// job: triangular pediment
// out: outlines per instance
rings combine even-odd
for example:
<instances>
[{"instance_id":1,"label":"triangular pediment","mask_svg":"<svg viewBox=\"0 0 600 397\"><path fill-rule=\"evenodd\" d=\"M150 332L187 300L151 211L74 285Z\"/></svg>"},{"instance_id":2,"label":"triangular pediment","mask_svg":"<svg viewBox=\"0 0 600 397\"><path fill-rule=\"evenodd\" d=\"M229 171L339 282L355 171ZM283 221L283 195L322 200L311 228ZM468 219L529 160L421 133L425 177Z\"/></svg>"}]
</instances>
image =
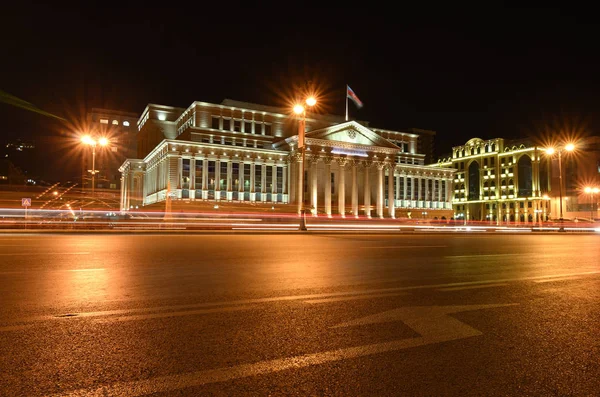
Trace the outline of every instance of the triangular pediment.
<instances>
[{"instance_id":1,"label":"triangular pediment","mask_svg":"<svg viewBox=\"0 0 600 397\"><path fill-rule=\"evenodd\" d=\"M372 146L383 148L400 150L400 148L374 132L360 124L354 121L350 121L321 129L308 132L306 134L307 144L314 140L320 140L340 142L346 144Z\"/></svg>"}]
</instances>

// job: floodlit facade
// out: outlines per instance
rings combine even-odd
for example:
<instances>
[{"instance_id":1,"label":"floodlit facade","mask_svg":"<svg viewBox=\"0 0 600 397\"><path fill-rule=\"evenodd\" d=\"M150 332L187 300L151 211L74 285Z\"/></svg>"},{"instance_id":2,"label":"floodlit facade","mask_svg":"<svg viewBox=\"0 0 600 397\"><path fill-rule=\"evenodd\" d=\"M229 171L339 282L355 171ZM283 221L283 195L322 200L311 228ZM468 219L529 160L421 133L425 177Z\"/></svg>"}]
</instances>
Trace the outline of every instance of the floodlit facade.
<instances>
[{"instance_id":1,"label":"floodlit facade","mask_svg":"<svg viewBox=\"0 0 600 397\"><path fill-rule=\"evenodd\" d=\"M370 127L367 122L347 121L337 116L306 113L305 128L306 151L304 164L298 145L299 126L303 124L301 119L285 109L229 100L218 104L195 102L186 109L149 104L138 121L137 159L127 159L118 170L122 173L121 207L123 211L164 202L169 197L173 200L282 204L299 213L303 205L315 215L428 218L452 218L452 194L455 169L438 166L426 166L425 161L431 154L418 152L419 147L432 148L435 132L415 129L395 131Z\"/></svg>"},{"instance_id":2,"label":"floodlit facade","mask_svg":"<svg viewBox=\"0 0 600 397\"><path fill-rule=\"evenodd\" d=\"M454 183L452 204L456 219L470 221L487 221L491 223L514 222L522 222L527 223L547 220L556 215L551 213L551 197L550 158L545 155L544 149L526 141L510 141L499 138L488 140L473 138L464 145L453 147L451 156L439 160L434 166L455 168L456 172Z\"/></svg>"}]
</instances>

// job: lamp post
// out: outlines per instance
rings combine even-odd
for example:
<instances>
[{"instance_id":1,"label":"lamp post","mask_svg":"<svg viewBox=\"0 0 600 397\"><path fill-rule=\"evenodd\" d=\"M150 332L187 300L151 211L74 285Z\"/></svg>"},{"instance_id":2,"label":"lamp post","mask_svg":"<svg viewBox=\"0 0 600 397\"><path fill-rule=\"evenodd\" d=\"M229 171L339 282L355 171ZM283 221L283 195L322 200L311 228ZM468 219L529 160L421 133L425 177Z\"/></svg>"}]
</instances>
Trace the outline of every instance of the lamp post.
<instances>
[{"instance_id":1,"label":"lamp post","mask_svg":"<svg viewBox=\"0 0 600 397\"><path fill-rule=\"evenodd\" d=\"M546 149L545 151L548 155L552 156L556 153L558 158L559 172L559 218L561 225L559 231L564 231L564 226L562 225L563 219L563 193L562 170L562 163L561 158L563 150L567 152L572 152L575 148L574 144L570 143L563 147L557 148L551 147Z\"/></svg>"},{"instance_id":2,"label":"lamp post","mask_svg":"<svg viewBox=\"0 0 600 397\"><path fill-rule=\"evenodd\" d=\"M86 135L81 138L83 144L91 146L92 150L92 169L87 171L91 172L92 178L91 184L92 190L92 196L94 196L95 188L95 175L98 171L95 168L95 150L97 145L106 146L109 142L108 138L102 137L97 140L93 139L88 135Z\"/></svg>"},{"instance_id":3,"label":"lamp post","mask_svg":"<svg viewBox=\"0 0 600 397\"><path fill-rule=\"evenodd\" d=\"M306 149L305 144L305 134L306 112L306 107L300 104L296 104L293 109L294 113L298 115L302 115L302 117L299 121L298 142L298 147L301 152L302 157L301 161L302 165L300 178L301 184L299 187L299 197L300 201L299 205L300 211L300 218L299 231L306 231L304 200L304 187L306 182L304 177L305 169L305 153ZM305 103L307 107L312 107L318 102L313 96L306 98Z\"/></svg>"},{"instance_id":4,"label":"lamp post","mask_svg":"<svg viewBox=\"0 0 600 397\"><path fill-rule=\"evenodd\" d=\"M594 222L594 205L595 207L594 195L600 192L600 188L596 187L591 187L587 186L589 187L585 187L584 191L589 194L590 194L591 203L590 212L590 220Z\"/></svg>"}]
</instances>

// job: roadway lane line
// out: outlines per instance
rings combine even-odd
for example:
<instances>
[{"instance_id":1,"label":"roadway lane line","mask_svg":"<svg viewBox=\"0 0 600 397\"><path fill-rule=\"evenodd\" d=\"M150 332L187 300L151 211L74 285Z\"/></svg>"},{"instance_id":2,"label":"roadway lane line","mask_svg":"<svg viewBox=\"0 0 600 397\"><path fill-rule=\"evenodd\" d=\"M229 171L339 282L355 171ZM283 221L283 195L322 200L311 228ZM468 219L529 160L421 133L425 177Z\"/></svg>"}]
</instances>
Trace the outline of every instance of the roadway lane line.
<instances>
[{"instance_id":1,"label":"roadway lane line","mask_svg":"<svg viewBox=\"0 0 600 397\"><path fill-rule=\"evenodd\" d=\"M485 285L489 284L527 281L543 279L554 277L556 278L576 276L595 275L600 274L600 271L588 271L588 272L512 278L473 281L400 287L354 291L339 292L318 294L296 295L220 302L212 302L184 305L143 308L123 309L104 311L71 313L75 315L65 317L54 315L49 316L47 315L20 319L15 322L62 321L71 321L74 319L86 317L102 317L122 314L127 315L133 313L144 313L160 311L183 309L197 309L224 306L228 307L255 304L277 302L320 299L346 296L379 295L387 293L396 293L402 291L409 291L423 289L434 289L455 287ZM186 312L191 314L191 310Z\"/></svg>"},{"instance_id":2,"label":"roadway lane line","mask_svg":"<svg viewBox=\"0 0 600 397\"><path fill-rule=\"evenodd\" d=\"M398 293L383 294L379 294L356 296L349 296L333 298L317 299L304 301L304 303L313 304L327 303L345 301L353 300L366 299L378 298L399 296L409 294L406 292L396 292Z\"/></svg>"},{"instance_id":3,"label":"roadway lane line","mask_svg":"<svg viewBox=\"0 0 600 397\"><path fill-rule=\"evenodd\" d=\"M30 252L26 253L0 253L1 256L23 256L42 255L87 255L91 253L89 252Z\"/></svg>"},{"instance_id":4,"label":"roadway lane line","mask_svg":"<svg viewBox=\"0 0 600 397\"><path fill-rule=\"evenodd\" d=\"M74 272L78 272L95 271L104 271L107 269L103 268L88 268L86 269L68 269L67 271Z\"/></svg>"},{"instance_id":5,"label":"roadway lane line","mask_svg":"<svg viewBox=\"0 0 600 397\"><path fill-rule=\"evenodd\" d=\"M481 254L465 255L461 255L445 256L445 258L453 259L456 258L474 258L491 257L512 256L523 256L523 254L519 253L503 253L499 254Z\"/></svg>"},{"instance_id":6,"label":"roadway lane line","mask_svg":"<svg viewBox=\"0 0 600 397\"><path fill-rule=\"evenodd\" d=\"M34 324L30 323L32 324L16 325L10 326L0 327L0 332L20 331L24 329L32 327Z\"/></svg>"},{"instance_id":7,"label":"roadway lane line","mask_svg":"<svg viewBox=\"0 0 600 397\"><path fill-rule=\"evenodd\" d=\"M107 324L119 322L142 320L150 319L174 317L179 317L191 315L211 314L212 313L230 312L256 309L258 306L235 306L233 307L228 307L209 309L193 310L173 312L169 312L137 315L128 315L120 317L99 319L93 321L96 323L100 323Z\"/></svg>"},{"instance_id":8,"label":"roadway lane line","mask_svg":"<svg viewBox=\"0 0 600 397\"><path fill-rule=\"evenodd\" d=\"M545 279L539 280L533 280L533 282L538 283L544 283L560 281L576 280L580 280L580 278L578 277L573 277L558 277Z\"/></svg>"},{"instance_id":9,"label":"roadway lane line","mask_svg":"<svg viewBox=\"0 0 600 397\"><path fill-rule=\"evenodd\" d=\"M445 248L448 246L446 245L424 245L404 246L395 246L392 245L388 246L362 246L358 248L368 249L372 248L373 249L389 249L414 248Z\"/></svg>"},{"instance_id":10,"label":"roadway lane line","mask_svg":"<svg viewBox=\"0 0 600 397\"><path fill-rule=\"evenodd\" d=\"M458 291L462 290L479 289L486 288L499 287L508 286L508 284L506 283L498 283L494 284L478 285L473 286L455 287L445 288L441 288L437 290L441 291Z\"/></svg>"}]
</instances>

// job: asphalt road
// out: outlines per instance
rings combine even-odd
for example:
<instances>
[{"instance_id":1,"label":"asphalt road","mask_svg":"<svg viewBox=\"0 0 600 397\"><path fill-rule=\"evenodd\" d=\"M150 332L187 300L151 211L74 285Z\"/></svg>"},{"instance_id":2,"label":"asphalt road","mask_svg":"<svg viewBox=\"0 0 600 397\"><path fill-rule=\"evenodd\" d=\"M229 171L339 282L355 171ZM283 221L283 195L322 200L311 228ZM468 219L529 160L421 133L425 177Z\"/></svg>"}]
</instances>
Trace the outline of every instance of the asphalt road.
<instances>
[{"instance_id":1,"label":"asphalt road","mask_svg":"<svg viewBox=\"0 0 600 397\"><path fill-rule=\"evenodd\" d=\"M600 234L411 234L230 234L0 234L0 396L72 395L77 396L147 395L158 396L266 396L270 395L411 396L597 396L600 389Z\"/></svg>"}]
</instances>

